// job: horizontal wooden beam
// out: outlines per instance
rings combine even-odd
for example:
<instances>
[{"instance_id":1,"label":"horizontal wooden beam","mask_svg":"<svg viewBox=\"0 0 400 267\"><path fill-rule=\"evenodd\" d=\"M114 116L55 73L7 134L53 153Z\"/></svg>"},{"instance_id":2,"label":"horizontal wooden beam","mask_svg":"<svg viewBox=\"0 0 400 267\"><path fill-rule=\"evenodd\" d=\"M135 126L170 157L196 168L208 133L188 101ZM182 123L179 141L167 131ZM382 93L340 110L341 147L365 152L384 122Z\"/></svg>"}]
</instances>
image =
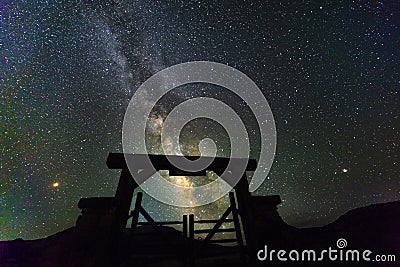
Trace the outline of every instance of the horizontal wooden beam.
<instances>
[{"instance_id":1,"label":"horizontal wooden beam","mask_svg":"<svg viewBox=\"0 0 400 267\"><path fill-rule=\"evenodd\" d=\"M140 166L141 162L145 164L151 163L151 167L157 171L162 170L168 170L174 173L184 172L184 171L174 166L170 160L177 162L187 160L191 161L210 162L210 163L206 168L206 170L213 171L217 173L224 171L227 167L230 161L232 162L232 166L236 166L247 162L246 171L254 171L257 167L257 161L254 159L232 158L228 158L216 157L217 158L194 156L159 155L145 154L135 154L113 153L109 153L107 160L107 165L109 169L123 169L127 168L126 160L127 160L134 165L136 169L145 169L150 166ZM150 161L149 163L148 158Z\"/></svg>"},{"instance_id":2,"label":"horizontal wooden beam","mask_svg":"<svg viewBox=\"0 0 400 267\"><path fill-rule=\"evenodd\" d=\"M201 171L197 172L190 172L174 169L176 170L169 170L169 176L206 176L206 170Z\"/></svg>"},{"instance_id":3,"label":"horizontal wooden beam","mask_svg":"<svg viewBox=\"0 0 400 267\"><path fill-rule=\"evenodd\" d=\"M155 221L155 224L160 225L174 225L183 224L183 222L181 221ZM138 222L138 225L152 225L152 223L148 222Z\"/></svg>"},{"instance_id":4,"label":"horizontal wooden beam","mask_svg":"<svg viewBox=\"0 0 400 267\"><path fill-rule=\"evenodd\" d=\"M235 232L235 228L222 228L215 230L216 233L231 232ZM199 234L209 233L210 232L214 230L212 229L201 229L197 230L194 230L194 233Z\"/></svg>"},{"instance_id":5,"label":"horizontal wooden beam","mask_svg":"<svg viewBox=\"0 0 400 267\"><path fill-rule=\"evenodd\" d=\"M208 242L213 243L231 243L238 242L238 240L236 239L217 239L213 240L209 240Z\"/></svg>"},{"instance_id":6,"label":"horizontal wooden beam","mask_svg":"<svg viewBox=\"0 0 400 267\"><path fill-rule=\"evenodd\" d=\"M203 224L212 223L216 223L221 221L219 220L214 220L211 219L207 220L202 220L194 221L194 223ZM227 219L223 220L223 223L228 223L233 222L233 219Z\"/></svg>"}]
</instances>

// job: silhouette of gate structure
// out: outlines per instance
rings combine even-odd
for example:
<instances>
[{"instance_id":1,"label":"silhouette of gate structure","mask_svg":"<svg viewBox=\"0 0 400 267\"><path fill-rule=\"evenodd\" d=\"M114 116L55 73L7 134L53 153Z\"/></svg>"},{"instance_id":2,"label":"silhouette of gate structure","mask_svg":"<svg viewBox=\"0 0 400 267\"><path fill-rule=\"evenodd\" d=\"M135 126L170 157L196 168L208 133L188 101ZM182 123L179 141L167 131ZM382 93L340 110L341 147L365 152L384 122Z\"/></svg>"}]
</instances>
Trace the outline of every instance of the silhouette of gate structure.
<instances>
[{"instance_id":1,"label":"silhouette of gate structure","mask_svg":"<svg viewBox=\"0 0 400 267\"><path fill-rule=\"evenodd\" d=\"M163 230L163 226L172 225L182 225L182 243L178 251L181 253L173 253L177 259L181 254L185 255L182 260L186 261L188 266L194 266L194 261L198 258L214 256L218 256L224 254L240 253L241 258L244 259L245 252L244 247L244 242L242 234L242 228L239 219L239 213L236 204L235 196L233 192L229 192L229 200L230 204L220 218L216 219L207 219L195 220L194 214L186 215L182 215L182 221L155 221L142 205L143 192L139 192L136 197L135 205L128 219L132 217L130 233L133 238L137 235L143 234L135 232L139 225L146 225L151 226L156 234L161 238L165 245L170 246L174 245ZM231 249L223 251L214 251L210 244L236 244L237 249ZM216 233L235 233L235 238L214 239ZM208 229L196 229L196 225L206 225L213 224L213 227ZM206 234L205 239L197 239L195 235L202 235ZM223 224L234 224L229 228L221 228ZM139 221L140 213L146 221ZM196 239L201 241L196 243ZM185 253L180 252L185 251Z\"/></svg>"},{"instance_id":2,"label":"silhouette of gate structure","mask_svg":"<svg viewBox=\"0 0 400 267\"><path fill-rule=\"evenodd\" d=\"M99 221L105 222L104 229L110 229L110 252L117 246L118 241L125 231L128 219L132 217L131 233L135 232L137 225L151 225L155 231L160 232L160 226L170 224L182 224L183 233L185 237L189 225L189 233L188 238L194 240L195 234L207 234L194 256L198 254L211 243L235 242L241 247L252 253L254 236L252 224L251 207L251 196L248 190L249 186L247 178L246 171L254 171L258 165L255 159L246 159L224 158L217 157L213 159L195 156L176 156L109 153L106 163L109 169L120 169L121 173L116 192L114 197L102 198L91 198L81 199L79 206L82 210L82 215L78 218L77 225L94 224ZM171 176L205 176L207 171L211 171L224 179L221 175L226 171L228 166L240 165L245 161L246 168L240 180L234 186L235 196L232 191L229 195L230 205L222 216L217 220L204 221L204 220L195 221L193 215L189 215L189 220L184 216L182 222L155 222L141 205L142 194L139 192L135 205L135 209L130 213L134 190L156 172L162 170L168 170ZM175 163L181 159L190 160L206 160L211 162L206 169L196 172L189 172L179 169L169 161L168 157L173 157ZM213 239L214 235L226 231L235 232L236 239L218 240ZM195 226L203 223L216 223L211 229L202 229L196 230ZM221 225L228 222L233 222L234 228L222 229ZM147 222L138 222L139 213L143 215ZM232 214L232 219L227 219L228 214ZM98 219L107 216L107 220ZM117 257L111 255L110 258Z\"/></svg>"}]
</instances>

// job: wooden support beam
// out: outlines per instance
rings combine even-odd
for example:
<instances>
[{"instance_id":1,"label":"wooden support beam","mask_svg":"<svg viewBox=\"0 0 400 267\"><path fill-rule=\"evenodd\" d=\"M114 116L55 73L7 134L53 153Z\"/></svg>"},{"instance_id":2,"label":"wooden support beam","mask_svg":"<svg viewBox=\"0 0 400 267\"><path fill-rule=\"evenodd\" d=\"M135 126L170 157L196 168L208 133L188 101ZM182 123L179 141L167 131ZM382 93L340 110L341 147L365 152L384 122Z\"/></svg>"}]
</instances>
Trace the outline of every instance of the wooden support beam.
<instances>
[{"instance_id":1,"label":"wooden support beam","mask_svg":"<svg viewBox=\"0 0 400 267\"><path fill-rule=\"evenodd\" d=\"M187 237L188 235L188 217L187 215L183 215L183 219L182 232L183 237Z\"/></svg>"},{"instance_id":2,"label":"wooden support beam","mask_svg":"<svg viewBox=\"0 0 400 267\"><path fill-rule=\"evenodd\" d=\"M154 229L154 230L159 231L161 231L159 227L152 217L150 216L144 208L140 206L140 208L139 206L140 212L143 216L150 224Z\"/></svg>"},{"instance_id":3,"label":"wooden support beam","mask_svg":"<svg viewBox=\"0 0 400 267\"><path fill-rule=\"evenodd\" d=\"M122 169L120 177L115 196L117 206L115 224L115 228L119 235L125 230L133 195L134 189L138 187L134 180L127 169Z\"/></svg>"},{"instance_id":4,"label":"wooden support beam","mask_svg":"<svg viewBox=\"0 0 400 267\"><path fill-rule=\"evenodd\" d=\"M228 207L227 209L221 217L219 221L216 223L212 229L212 231L205 237L203 245L204 244L208 242L209 242L216 232L218 228L219 229L223 223L223 222L227 217L230 213L231 211L231 207Z\"/></svg>"},{"instance_id":5,"label":"wooden support beam","mask_svg":"<svg viewBox=\"0 0 400 267\"><path fill-rule=\"evenodd\" d=\"M138 225L138 222L140 210L143 194L144 193L140 192L137 195L135 205L135 207L132 213L131 233L131 234L135 234L134 233Z\"/></svg>"},{"instance_id":6,"label":"wooden support beam","mask_svg":"<svg viewBox=\"0 0 400 267\"><path fill-rule=\"evenodd\" d=\"M238 243L240 247L243 247L243 239L240 224L239 220L238 211L236 205L235 197L233 192L230 192L229 194L230 202L230 206L232 210L232 215L234 222L234 228L236 232L236 236Z\"/></svg>"},{"instance_id":7,"label":"wooden support beam","mask_svg":"<svg viewBox=\"0 0 400 267\"><path fill-rule=\"evenodd\" d=\"M189 217L189 251L188 255L189 255L187 263L187 266L194 266L194 261L196 252L194 249L194 214L190 214Z\"/></svg>"},{"instance_id":8,"label":"wooden support beam","mask_svg":"<svg viewBox=\"0 0 400 267\"><path fill-rule=\"evenodd\" d=\"M249 186L246 173L244 173L242 177L235 187L236 198L238 203L238 212L240 216L242 222L244 235L246 241L246 245L249 249L250 253L254 253L255 249L254 238L255 237L253 216L251 213L251 209L249 208L251 204L251 194L248 190Z\"/></svg>"},{"instance_id":9,"label":"wooden support beam","mask_svg":"<svg viewBox=\"0 0 400 267\"><path fill-rule=\"evenodd\" d=\"M190 239L194 239L194 214L190 214L189 217L189 237Z\"/></svg>"}]
</instances>

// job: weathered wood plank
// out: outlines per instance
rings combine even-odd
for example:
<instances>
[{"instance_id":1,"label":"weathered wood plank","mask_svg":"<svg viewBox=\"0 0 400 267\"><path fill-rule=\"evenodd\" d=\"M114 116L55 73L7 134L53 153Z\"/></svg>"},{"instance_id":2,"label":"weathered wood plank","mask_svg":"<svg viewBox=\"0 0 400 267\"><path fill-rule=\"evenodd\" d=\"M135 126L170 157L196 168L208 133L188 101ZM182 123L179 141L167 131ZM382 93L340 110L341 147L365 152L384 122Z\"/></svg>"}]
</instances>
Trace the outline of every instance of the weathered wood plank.
<instances>
[{"instance_id":1,"label":"weathered wood plank","mask_svg":"<svg viewBox=\"0 0 400 267\"><path fill-rule=\"evenodd\" d=\"M223 222L231 212L231 207L229 206L222 216L221 216L219 221L215 224L211 231L205 238L204 240L204 244L210 241L215 234L218 229L222 226Z\"/></svg>"},{"instance_id":2,"label":"weathered wood plank","mask_svg":"<svg viewBox=\"0 0 400 267\"><path fill-rule=\"evenodd\" d=\"M194 156L158 155L135 154L113 153L109 153L107 160L107 164L108 168L113 169L122 169L127 168L126 159L132 160L132 163L138 162L139 163L151 163L150 167L152 167L156 170L169 170L175 173L183 172L184 171L176 167L172 164L168 158L172 159L174 161L178 162L186 159L191 161L200 160L203 162L212 162L206 169L207 170L218 171L225 170L231 160L233 165L237 165L247 161L246 171L254 171L257 166L257 161L254 159L228 158L224 158L218 157L214 158ZM140 166L140 164L136 167L139 169L143 169L147 166ZM148 162L147 158L151 160Z\"/></svg>"},{"instance_id":3,"label":"weathered wood plank","mask_svg":"<svg viewBox=\"0 0 400 267\"><path fill-rule=\"evenodd\" d=\"M206 220L208 219L206 219L202 220L194 221L194 223L199 224L205 224L216 223L220 221L221 220L210 219ZM233 222L233 219L226 219L222 221L225 223L229 223Z\"/></svg>"},{"instance_id":4,"label":"weathered wood plank","mask_svg":"<svg viewBox=\"0 0 400 267\"><path fill-rule=\"evenodd\" d=\"M236 239L218 239L216 240L211 240L208 242L213 243L232 243L236 242L235 243L239 241Z\"/></svg>"},{"instance_id":5,"label":"weathered wood plank","mask_svg":"<svg viewBox=\"0 0 400 267\"><path fill-rule=\"evenodd\" d=\"M216 233L227 232L234 232L236 231L235 228L222 228L220 229L215 230L211 229L203 229L195 230L194 233L199 234L210 233L211 231L215 231Z\"/></svg>"}]
</instances>

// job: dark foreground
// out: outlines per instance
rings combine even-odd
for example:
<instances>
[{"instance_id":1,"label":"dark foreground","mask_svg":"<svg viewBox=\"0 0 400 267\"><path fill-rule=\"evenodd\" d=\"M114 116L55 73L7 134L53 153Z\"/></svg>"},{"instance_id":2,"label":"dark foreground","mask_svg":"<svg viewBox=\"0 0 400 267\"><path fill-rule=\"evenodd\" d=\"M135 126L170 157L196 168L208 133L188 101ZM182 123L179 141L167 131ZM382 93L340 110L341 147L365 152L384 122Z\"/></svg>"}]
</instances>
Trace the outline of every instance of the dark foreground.
<instances>
[{"instance_id":1,"label":"dark foreground","mask_svg":"<svg viewBox=\"0 0 400 267\"><path fill-rule=\"evenodd\" d=\"M169 242L167 242L149 226L143 226L138 228L133 236L128 231L118 244L111 244L118 251L107 265L116 266L262 266L400 266L400 201L388 203L378 204L356 209L348 212L332 223L323 227L300 229L288 225L278 216L262 223L256 224L257 228L256 246L252 251L248 249L244 252L235 246L224 246L213 244L208 245L200 251L202 240L197 240L191 243L178 231L169 227L161 227ZM24 240L20 239L0 242L0 266L98 266L106 264L98 261L105 255L110 253L107 236L100 231L93 231L73 227L43 239L35 240ZM336 251L337 261L329 260L329 255L325 254L322 261L318 261L322 251L330 248ZM306 260L309 255L304 253L305 260L301 259L303 250L314 250L317 254L316 262ZM359 250L360 261L351 260L351 253L346 261L346 250ZM288 260L284 262L278 260L276 252L272 253L272 264L270 258L271 249L277 251L282 249L287 253L282 257ZM267 258L260 262L257 258L257 252L264 249L267 245ZM296 249L299 253L299 261L289 260L289 251ZM370 249L369 262L362 259L362 252ZM375 258L377 254L386 256L386 262L378 262ZM348 244L342 243L343 248L339 250L337 242L340 239L345 239ZM258 254L261 258L265 257L264 250ZM291 253L292 257L296 258L296 253ZM342 261L339 253L343 253Z\"/></svg>"}]
</instances>

